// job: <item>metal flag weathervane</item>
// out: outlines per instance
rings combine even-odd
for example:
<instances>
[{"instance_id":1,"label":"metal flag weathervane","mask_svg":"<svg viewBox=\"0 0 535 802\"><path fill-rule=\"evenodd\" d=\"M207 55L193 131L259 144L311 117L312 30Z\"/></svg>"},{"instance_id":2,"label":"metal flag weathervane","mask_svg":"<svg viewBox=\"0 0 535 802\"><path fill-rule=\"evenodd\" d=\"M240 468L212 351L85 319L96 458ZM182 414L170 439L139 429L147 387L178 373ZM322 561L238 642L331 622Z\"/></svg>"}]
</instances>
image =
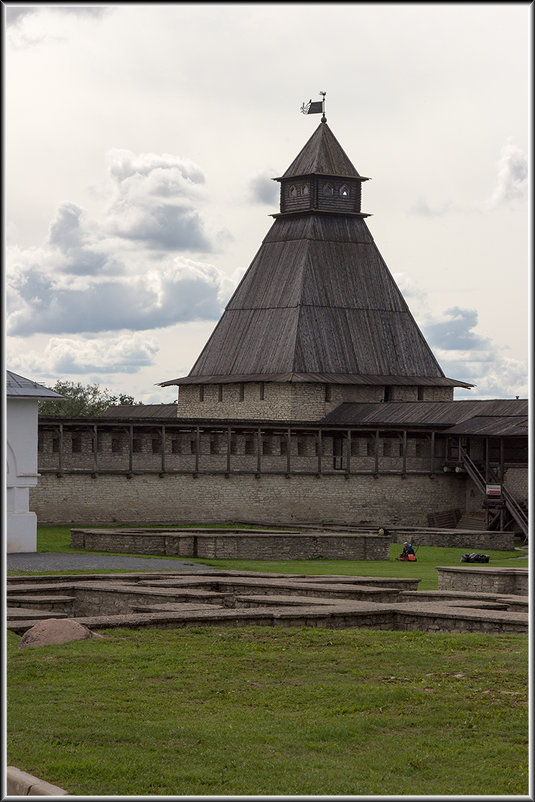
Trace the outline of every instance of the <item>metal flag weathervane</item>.
<instances>
[{"instance_id":1,"label":"metal flag weathervane","mask_svg":"<svg viewBox=\"0 0 535 802\"><path fill-rule=\"evenodd\" d=\"M322 97L322 101L317 101L313 102L311 99L308 103L303 103L301 107L301 112L304 114L309 114L322 113L321 122L326 123L325 108L325 100L326 92L320 91L319 93Z\"/></svg>"}]
</instances>

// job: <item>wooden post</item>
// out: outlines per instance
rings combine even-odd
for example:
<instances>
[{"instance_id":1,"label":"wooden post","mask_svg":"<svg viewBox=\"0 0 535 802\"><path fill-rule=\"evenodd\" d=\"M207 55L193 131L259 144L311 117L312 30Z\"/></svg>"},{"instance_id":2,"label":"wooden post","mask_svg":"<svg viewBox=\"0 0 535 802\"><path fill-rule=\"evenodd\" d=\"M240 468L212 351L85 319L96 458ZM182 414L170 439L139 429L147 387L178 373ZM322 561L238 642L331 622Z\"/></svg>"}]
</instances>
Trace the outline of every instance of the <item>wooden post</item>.
<instances>
[{"instance_id":1,"label":"wooden post","mask_svg":"<svg viewBox=\"0 0 535 802\"><path fill-rule=\"evenodd\" d=\"M322 472L322 430L318 428L317 435L317 447L318 465L318 469L317 471L320 476Z\"/></svg>"},{"instance_id":2,"label":"wooden post","mask_svg":"<svg viewBox=\"0 0 535 802\"><path fill-rule=\"evenodd\" d=\"M503 486L504 478L504 441L503 437L500 437L500 482Z\"/></svg>"},{"instance_id":3,"label":"wooden post","mask_svg":"<svg viewBox=\"0 0 535 802\"><path fill-rule=\"evenodd\" d=\"M374 473L377 474L379 473L379 430L376 430L375 435L375 462Z\"/></svg>"},{"instance_id":4,"label":"wooden post","mask_svg":"<svg viewBox=\"0 0 535 802\"><path fill-rule=\"evenodd\" d=\"M231 469L231 428L229 425L227 428L227 473L230 473Z\"/></svg>"},{"instance_id":5,"label":"wooden post","mask_svg":"<svg viewBox=\"0 0 535 802\"><path fill-rule=\"evenodd\" d=\"M287 433L287 474L291 474L291 430L292 429L288 428Z\"/></svg>"},{"instance_id":6,"label":"wooden post","mask_svg":"<svg viewBox=\"0 0 535 802\"><path fill-rule=\"evenodd\" d=\"M347 449L347 466L346 471L349 475L351 467L351 449L352 437L352 433L349 428L347 431L346 443Z\"/></svg>"},{"instance_id":7,"label":"wooden post","mask_svg":"<svg viewBox=\"0 0 535 802\"><path fill-rule=\"evenodd\" d=\"M134 438L133 433L133 424L130 424L129 429L129 473L133 473L133 442Z\"/></svg>"},{"instance_id":8,"label":"wooden post","mask_svg":"<svg viewBox=\"0 0 535 802\"><path fill-rule=\"evenodd\" d=\"M261 466L262 446L261 431L260 426L257 431L257 473L261 473Z\"/></svg>"},{"instance_id":9,"label":"wooden post","mask_svg":"<svg viewBox=\"0 0 535 802\"><path fill-rule=\"evenodd\" d=\"M403 432L402 448L403 452L402 467L402 473L406 475L407 465L407 432L405 429Z\"/></svg>"},{"instance_id":10,"label":"wooden post","mask_svg":"<svg viewBox=\"0 0 535 802\"><path fill-rule=\"evenodd\" d=\"M198 425L196 428L196 444L195 467L195 473L198 473L199 469L199 465L200 443L200 428Z\"/></svg>"},{"instance_id":11,"label":"wooden post","mask_svg":"<svg viewBox=\"0 0 535 802\"><path fill-rule=\"evenodd\" d=\"M165 474L166 467L165 456L166 434L166 429L165 425L161 425L161 472Z\"/></svg>"},{"instance_id":12,"label":"wooden post","mask_svg":"<svg viewBox=\"0 0 535 802\"><path fill-rule=\"evenodd\" d=\"M489 440L487 436L485 439L485 477L486 483L489 483Z\"/></svg>"},{"instance_id":13,"label":"wooden post","mask_svg":"<svg viewBox=\"0 0 535 802\"><path fill-rule=\"evenodd\" d=\"M436 440L435 442L435 433L434 430L431 434L431 473L433 473L434 472L435 462Z\"/></svg>"},{"instance_id":14,"label":"wooden post","mask_svg":"<svg viewBox=\"0 0 535 802\"><path fill-rule=\"evenodd\" d=\"M93 430L92 436L93 442L93 454L94 472L97 473L98 471L98 455L97 451L98 445L98 431L97 424L93 424L92 428Z\"/></svg>"},{"instance_id":15,"label":"wooden post","mask_svg":"<svg viewBox=\"0 0 535 802\"><path fill-rule=\"evenodd\" d=\"M63 423L59 423L59 430L58 443L59 447L58 460L58 470L61 474L63 470Z\"/></svg>"}]
</instances>

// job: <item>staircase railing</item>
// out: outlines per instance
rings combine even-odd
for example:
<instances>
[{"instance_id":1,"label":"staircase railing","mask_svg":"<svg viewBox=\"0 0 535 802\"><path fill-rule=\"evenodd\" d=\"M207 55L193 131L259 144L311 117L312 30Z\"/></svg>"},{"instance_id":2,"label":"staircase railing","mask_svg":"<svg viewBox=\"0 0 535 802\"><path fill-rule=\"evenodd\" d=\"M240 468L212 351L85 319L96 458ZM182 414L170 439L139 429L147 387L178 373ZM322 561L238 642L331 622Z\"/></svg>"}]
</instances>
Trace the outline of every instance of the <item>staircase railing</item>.
<instances>
[{"instance_id":1,"label":"staircase railing","mask_svg":"<svg viewBox=\"0 0 535 802\"><path fill-rule=\"evenodd\" d=\"M501 487L501 495L507 509L522 531L525 537L528 537L529 525L529 521L527 515L518 502L502 484ZM460 454L463 466L470 477L481 492L486 493L486 483L483 476L475 464L462 448Z\"/></svg>"}]
</instances>

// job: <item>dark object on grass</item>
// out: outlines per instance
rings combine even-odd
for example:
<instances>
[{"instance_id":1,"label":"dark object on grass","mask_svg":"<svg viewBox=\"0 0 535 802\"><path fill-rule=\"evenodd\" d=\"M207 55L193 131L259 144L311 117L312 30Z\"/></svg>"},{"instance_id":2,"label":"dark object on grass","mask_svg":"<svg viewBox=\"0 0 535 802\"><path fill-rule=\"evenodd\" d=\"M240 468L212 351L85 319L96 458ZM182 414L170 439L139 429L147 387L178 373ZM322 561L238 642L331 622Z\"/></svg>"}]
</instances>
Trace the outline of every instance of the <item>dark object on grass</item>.
<instances>
[{"instance_id":1,"label":"dark object on grass","mask_svg":"<svg viewBox=\"0 0 535 802\"><path fill-rule=\"evenodd\" d=\"M489 563L489 556L484 554L474 553L469 554L463 554L460 561L470 563Z\"/></svg>"}]
</instances>

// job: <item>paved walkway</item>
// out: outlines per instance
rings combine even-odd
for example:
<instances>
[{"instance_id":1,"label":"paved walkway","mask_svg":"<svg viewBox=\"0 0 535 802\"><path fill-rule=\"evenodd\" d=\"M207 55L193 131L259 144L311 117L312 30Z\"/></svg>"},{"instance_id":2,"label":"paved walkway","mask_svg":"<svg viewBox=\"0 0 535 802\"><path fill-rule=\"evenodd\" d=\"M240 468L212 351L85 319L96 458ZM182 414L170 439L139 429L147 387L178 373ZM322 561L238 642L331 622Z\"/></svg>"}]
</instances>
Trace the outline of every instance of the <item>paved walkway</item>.
<instances>
[{"instance_id":1,"label":"paved walkway","mask_svg":"<svg viewBox=\"0 0 535 802\"><path fill-rule=\"evenodd\" d=\"M7 553L7 570L46 571L124 569L132 571L160 571L164 570L181 571L187 571L210 570L210 566L206 566L198 563L191 563L176 559L165 559L95 554L41 553Z\"/></svg>"}]
</instances>

